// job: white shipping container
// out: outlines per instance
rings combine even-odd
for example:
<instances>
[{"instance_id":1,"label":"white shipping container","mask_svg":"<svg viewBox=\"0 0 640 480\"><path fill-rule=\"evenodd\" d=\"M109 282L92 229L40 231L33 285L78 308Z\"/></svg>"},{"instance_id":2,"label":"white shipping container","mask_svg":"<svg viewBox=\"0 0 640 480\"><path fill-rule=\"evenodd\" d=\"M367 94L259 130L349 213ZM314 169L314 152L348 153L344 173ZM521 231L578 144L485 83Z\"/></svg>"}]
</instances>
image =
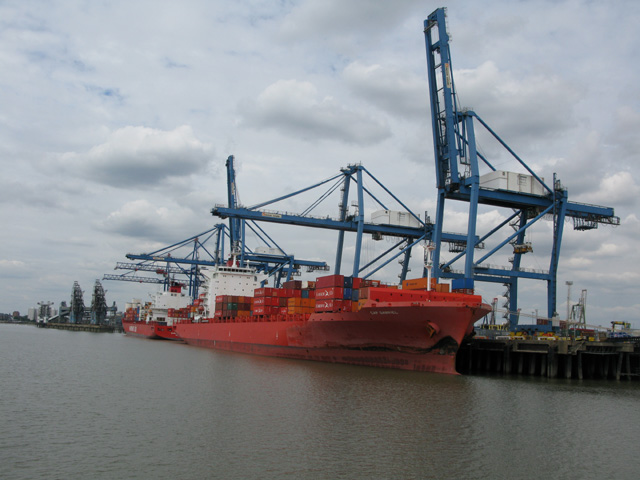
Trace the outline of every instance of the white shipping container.
<instances>
[{"instance_id":1,"label":"white shipping container","mask_svg":"<svg viewBox=\"0 0 640 480\"><path fill-rule=\"evenodd\" d=\"M531 175L504 171L494 171L480 176L480 187L487 188L512 191L537 195L545 195L546 191L542 184Z\"/></svg>"},{"instance_id":2,"label":"white shipping container","mask_svg":"<svg viewBox=\"0 0 640 480\"><path fill-rule=\"evenodd\" d=\"M283 252L277 248L263 246L259 246L254 249L255 254L276 255L283 255Z\"/></svg>"},{"instance_id":3,"label":"white shipping container","mask_svg":"<svg viewBox=\"0 0 640 480\"><path fill-rule=\"evenodd\" d=\"M419 228L421 225L417 219L410 214L406 212L386 210L382 210L371 213L371 223L376 224L393 225L411 227Z\"/></svg>"},{"instance_id":4,"label":"white shipping container","mask_svg":"<svg viewBox=\"0 0 640 480\"><path fill-rule=\"evenodd\" d=\"M126 302L125 305L125 311L130 308L138 308L141 306L142 302L140 299L133 299L132 302Z\"/></svg>"}]
</instances>

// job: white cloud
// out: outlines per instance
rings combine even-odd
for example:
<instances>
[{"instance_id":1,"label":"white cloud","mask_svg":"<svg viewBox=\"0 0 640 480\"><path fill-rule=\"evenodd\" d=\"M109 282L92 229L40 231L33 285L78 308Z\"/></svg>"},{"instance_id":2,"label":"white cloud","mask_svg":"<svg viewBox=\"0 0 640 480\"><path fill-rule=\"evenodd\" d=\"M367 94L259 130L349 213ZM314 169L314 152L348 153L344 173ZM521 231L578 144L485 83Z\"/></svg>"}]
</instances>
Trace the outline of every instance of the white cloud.
<instances>
[{"instance_id":1,"label":"white cloud","mask_svg":"<svg viewBox=\"0 0 640 480\"><path fill-rule=\"evenodd\" d=\"M335 42L343 37L358 35L372 35L388 29L406 18L407 13L419 7L423 3L418 0L406 0L402 2L372 2L368 0L352 0L348 2L337 0L312 0L298 3L283 20L281 26L281 36L288 40L302 40L319 37L326 41Z\"/></svg>"},{"instance_id":2,"label":"white cloud","mask_svg":"<svg viewBox=\"0 0 640 480\"><path fill-rule=\"evenodd\" d=\"M632 206L637 204L637 199L640 192L640 188L637 184L634 177L628 171L623 171L610 174L601 179L598 190L592 197L593 200L604 204L616 206L627 205Z\"/></svg>"},{"instance_id":3,"label":"white cloud","mask_svg":"<svg viewBox=\"0 0 640 480\"><path fill-rule=\"evenodd\" d=\"M119 209L110 213L103 221L97 222L97 227L103 231L141 239L154 240L166 243L174 241L178 241L198 232L193 227L198 224L192 211L184 208L161 206L155 205L144 199L124 203Z\"/></svg>"},{"instance_id":4,"label":"white cloud","mask_svg":"<svg viewBox=\"0 0 640 480\"><path fill-rule=\"evenodd\" d=\"M623 253L622 249L619 245L611 243L602 243L596 252L596 256L601 256L610 257L619 255Z\"/></svg>"},{"instance_id":5,"label":"white cloud","mask_svg":"<svg viewBox=\"0 0 640 480\"><path fill-rule=\"evenodd\" d=\"M425 84L424 78L420 78L410 71L392 67L385 67L377 64L373 65L365 65L357 61L348 65L345 69L343 75L352 92L388 112L395 115L417 119L424 119L428 114L429 105L428 100L428 91Z\"/></svg>"},{"instance_id":6,"label":"white cloud","mask_svg":"<svg viewBox=\"0 0 640 480\"><path fill-rule=\"evenodd\" d=\"M640 139L638 133L640 129L640 112L637 106L635 110L632 105L624 105L616 109L613 130L611 135L611 139L615 146L621 151L622 155L630 156L636 159L640 156Z\"/></svg>"},{"instance_id":7,"label":"white cloud","mask_svg":"<svg viewBox=\"0 0 640 480\"><path fill-rule=\"evenodd\" d=\"M182 126L170 131L164 131L143 127L126 126L111 133L105 142L92 148L86 153L68 152L60 155L58 162L68 173L118 188L126 188L153 185L174 177L186 176L203 170L211 156L211 146L197 140L190 126Z\"/></svg>"},{"instance_id":8,"label":"white cloud","mask_svg":"<svg viewBox=\"0 0 640 480\"><path fill-rule=\"evenodd\" d=\"M307 140L334 140L358 144L378 143L392 135L387 124L371 116L348 108L328 95L320 99L316 88L311 82L292 80L280 80L266 88L255 101L245 101L240 108L246 125L256 128L265 128L274 129L287 136L295 136Z\"/></svg>"},{"instance_id":9,"label":"white cloud","mask_svg":"<svg viewBox=\"0 0 640 480\"><path fill-rule=\"evenodd\" d=\"M16 271L24 269L25 265L26 264L22 261L18 260L14 260L0 259L0 266L5 274L6 274L7 270L12 270Z\"/></svg>"},{"instance_id":10,"label":"white cloud","mask_svg":"<svg viewBox=\"0 0 640 480\"><path fill-rule=\"evenodd\" d=\"M520 144L546 142L550 138L559 136L572 125L572 107L583 97L584 93L579 85L571 84L558 75L552 75L543 72L522 77L507 70L501 70L494 61L486 61L473 69L458 69L454 75L457 91L462 106L470 108L480 115L507 143L516 142Z\"/></svg>"},{"instance_id":11,"label":"white cloud","mask_svg":"<svg viewBox=\"0 0 640 480\"><path fill-rule=\"evenodd\" d=\"M593 259L586 257L582 257L574 256L564 261L564 266L568 268L581 268L590 267L594 263Z\"/></svg>"}]
</instances>

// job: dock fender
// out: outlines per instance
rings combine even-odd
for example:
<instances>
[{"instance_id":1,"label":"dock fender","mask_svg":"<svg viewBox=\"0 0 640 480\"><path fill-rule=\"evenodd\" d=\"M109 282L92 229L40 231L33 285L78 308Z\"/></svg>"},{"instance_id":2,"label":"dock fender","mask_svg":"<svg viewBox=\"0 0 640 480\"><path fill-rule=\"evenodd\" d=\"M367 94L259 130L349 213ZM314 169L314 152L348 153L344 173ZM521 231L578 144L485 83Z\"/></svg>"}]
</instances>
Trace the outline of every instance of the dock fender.
<instances>
[{"instance_id":1,"label":"dock fender","mask_svg":"<svg viewBox=\"0 0 640 480\"><path fill-rule=\"evenodd\" d=\"M438 325L431 322L427 322L426 328L430 339L431 338L440 332L440 328Z\"/></svg>"}]
</instances>

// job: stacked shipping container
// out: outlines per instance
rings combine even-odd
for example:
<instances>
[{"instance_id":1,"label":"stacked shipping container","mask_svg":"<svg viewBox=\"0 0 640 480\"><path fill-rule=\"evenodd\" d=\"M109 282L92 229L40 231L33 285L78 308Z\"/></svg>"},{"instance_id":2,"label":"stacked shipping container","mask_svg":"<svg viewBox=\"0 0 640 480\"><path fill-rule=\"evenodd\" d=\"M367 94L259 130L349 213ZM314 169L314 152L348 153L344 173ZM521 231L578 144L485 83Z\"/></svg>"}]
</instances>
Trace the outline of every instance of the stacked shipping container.
<instances>
[{"instance_id":1,"label":"stacked shipping container","mask_svg":"<svg viewBox=\"0 0 640 480\"><path fill-rule=\"evenodd\" d=\"M214 318L251 317L251 306L253 297L228 295L221 295L216 296Z\"/></svg>"},{"instance_id":2,"label":"stacked shipping container","mask_svg":"<svg viewBox=\"0 0 640 480\"><path fill-rule=\"evenodd\" d=\"M449 284L439 284L432 279L431 292L427 292L427 278L421 278L402 281L402 289L395 285L384 285L378 281L340 275L331 275L317 278L316 282L296 280L285 282L282 288L272 288L266 287L255 289L253 297L222 295L216 297L214 316L215 321L285 321L295 318L306 318L314 312L355 312L366 306L371 306L371 301L376 303L413 302L443 299L441 294L449 292ZM196 300L193 305L185 309L177 309L168 313L170 317L184 318L193 317L196 312L201 312L203 307L200 300ZM460 287L468 287L460 290L468 290L469 285L465 283Z\"/></svg>"}]
</instances>

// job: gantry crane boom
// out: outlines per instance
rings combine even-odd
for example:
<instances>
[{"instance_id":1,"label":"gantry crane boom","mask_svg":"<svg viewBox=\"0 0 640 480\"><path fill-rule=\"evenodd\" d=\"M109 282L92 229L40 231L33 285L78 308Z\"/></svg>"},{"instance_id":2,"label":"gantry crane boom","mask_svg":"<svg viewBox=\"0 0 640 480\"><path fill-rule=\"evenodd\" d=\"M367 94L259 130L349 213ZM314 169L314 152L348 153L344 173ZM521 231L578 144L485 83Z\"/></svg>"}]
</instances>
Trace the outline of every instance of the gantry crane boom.
<instances>
[{"instance_id":1,"label":"gantry crane boom","mask_svg":"<svg viewBox=\"0 0 640 480\"><path fill-rule=\"evenodd\" d=\"M238 203L238 196L234 164L234 156L230 154L225 164L227 172L227 192L228 206L232 208L236 207ZM238 218L229 218L229 233L231 245L231 252L239 256L241 248L241 220Z\"/></svg>"},{"instance_id":2,"label":"gantry crane boom","mask_svg":"<svg viewBox=\"0 0 640 480\"><path fill-rule=\"evenodd\" d=\"M216 205L211 211L213 215L223 218L232 218L334 230L339 232L334 272L340 274L345 232L356 233L356 240L353 271L353 276L359 276L364 269L370 267L371 263L364 267L360 268L360 256L363 234L375 236L397 237L403 239L397 246L401 251L367 275L371 275L398 256L404 255L403 268L400 278L405 279L411 249L420 242L431 237L434 226L428 221L423 221L361 165L351 165L341 169L341 173L310 186L265 202L248 207L239 206L231 207ZM364 193L372 198L378 207L388 211L388 207L363 184L364 173L370 178L407 211L415 226L373 223L364 221ZM335 181L328 190L306 210L301 214L263 210L262 208L329 183ZM342 195L339 207L339 218L311 216L309 212L336 190L342 186ZM467 241L467 236L445 232L441 232L442 241L463 244ZM355 214L349 214L348 199L351 183L355 183L357 202ZM472 237L474 244L478 249L484 247L477 237Z\"/></svg>"},{"instance_id":3,"label":"gantry crane boom","mask_svg":"<svg viewBox=\"0 0 640 480\"><path fill-rule=\"evenodd\" d=\"M155 277L142 277L134 276L124 275L103 274L103 280L108 280L125 281L139 283L165 284L165 280Z\"/></svg>"}]
</instances>

